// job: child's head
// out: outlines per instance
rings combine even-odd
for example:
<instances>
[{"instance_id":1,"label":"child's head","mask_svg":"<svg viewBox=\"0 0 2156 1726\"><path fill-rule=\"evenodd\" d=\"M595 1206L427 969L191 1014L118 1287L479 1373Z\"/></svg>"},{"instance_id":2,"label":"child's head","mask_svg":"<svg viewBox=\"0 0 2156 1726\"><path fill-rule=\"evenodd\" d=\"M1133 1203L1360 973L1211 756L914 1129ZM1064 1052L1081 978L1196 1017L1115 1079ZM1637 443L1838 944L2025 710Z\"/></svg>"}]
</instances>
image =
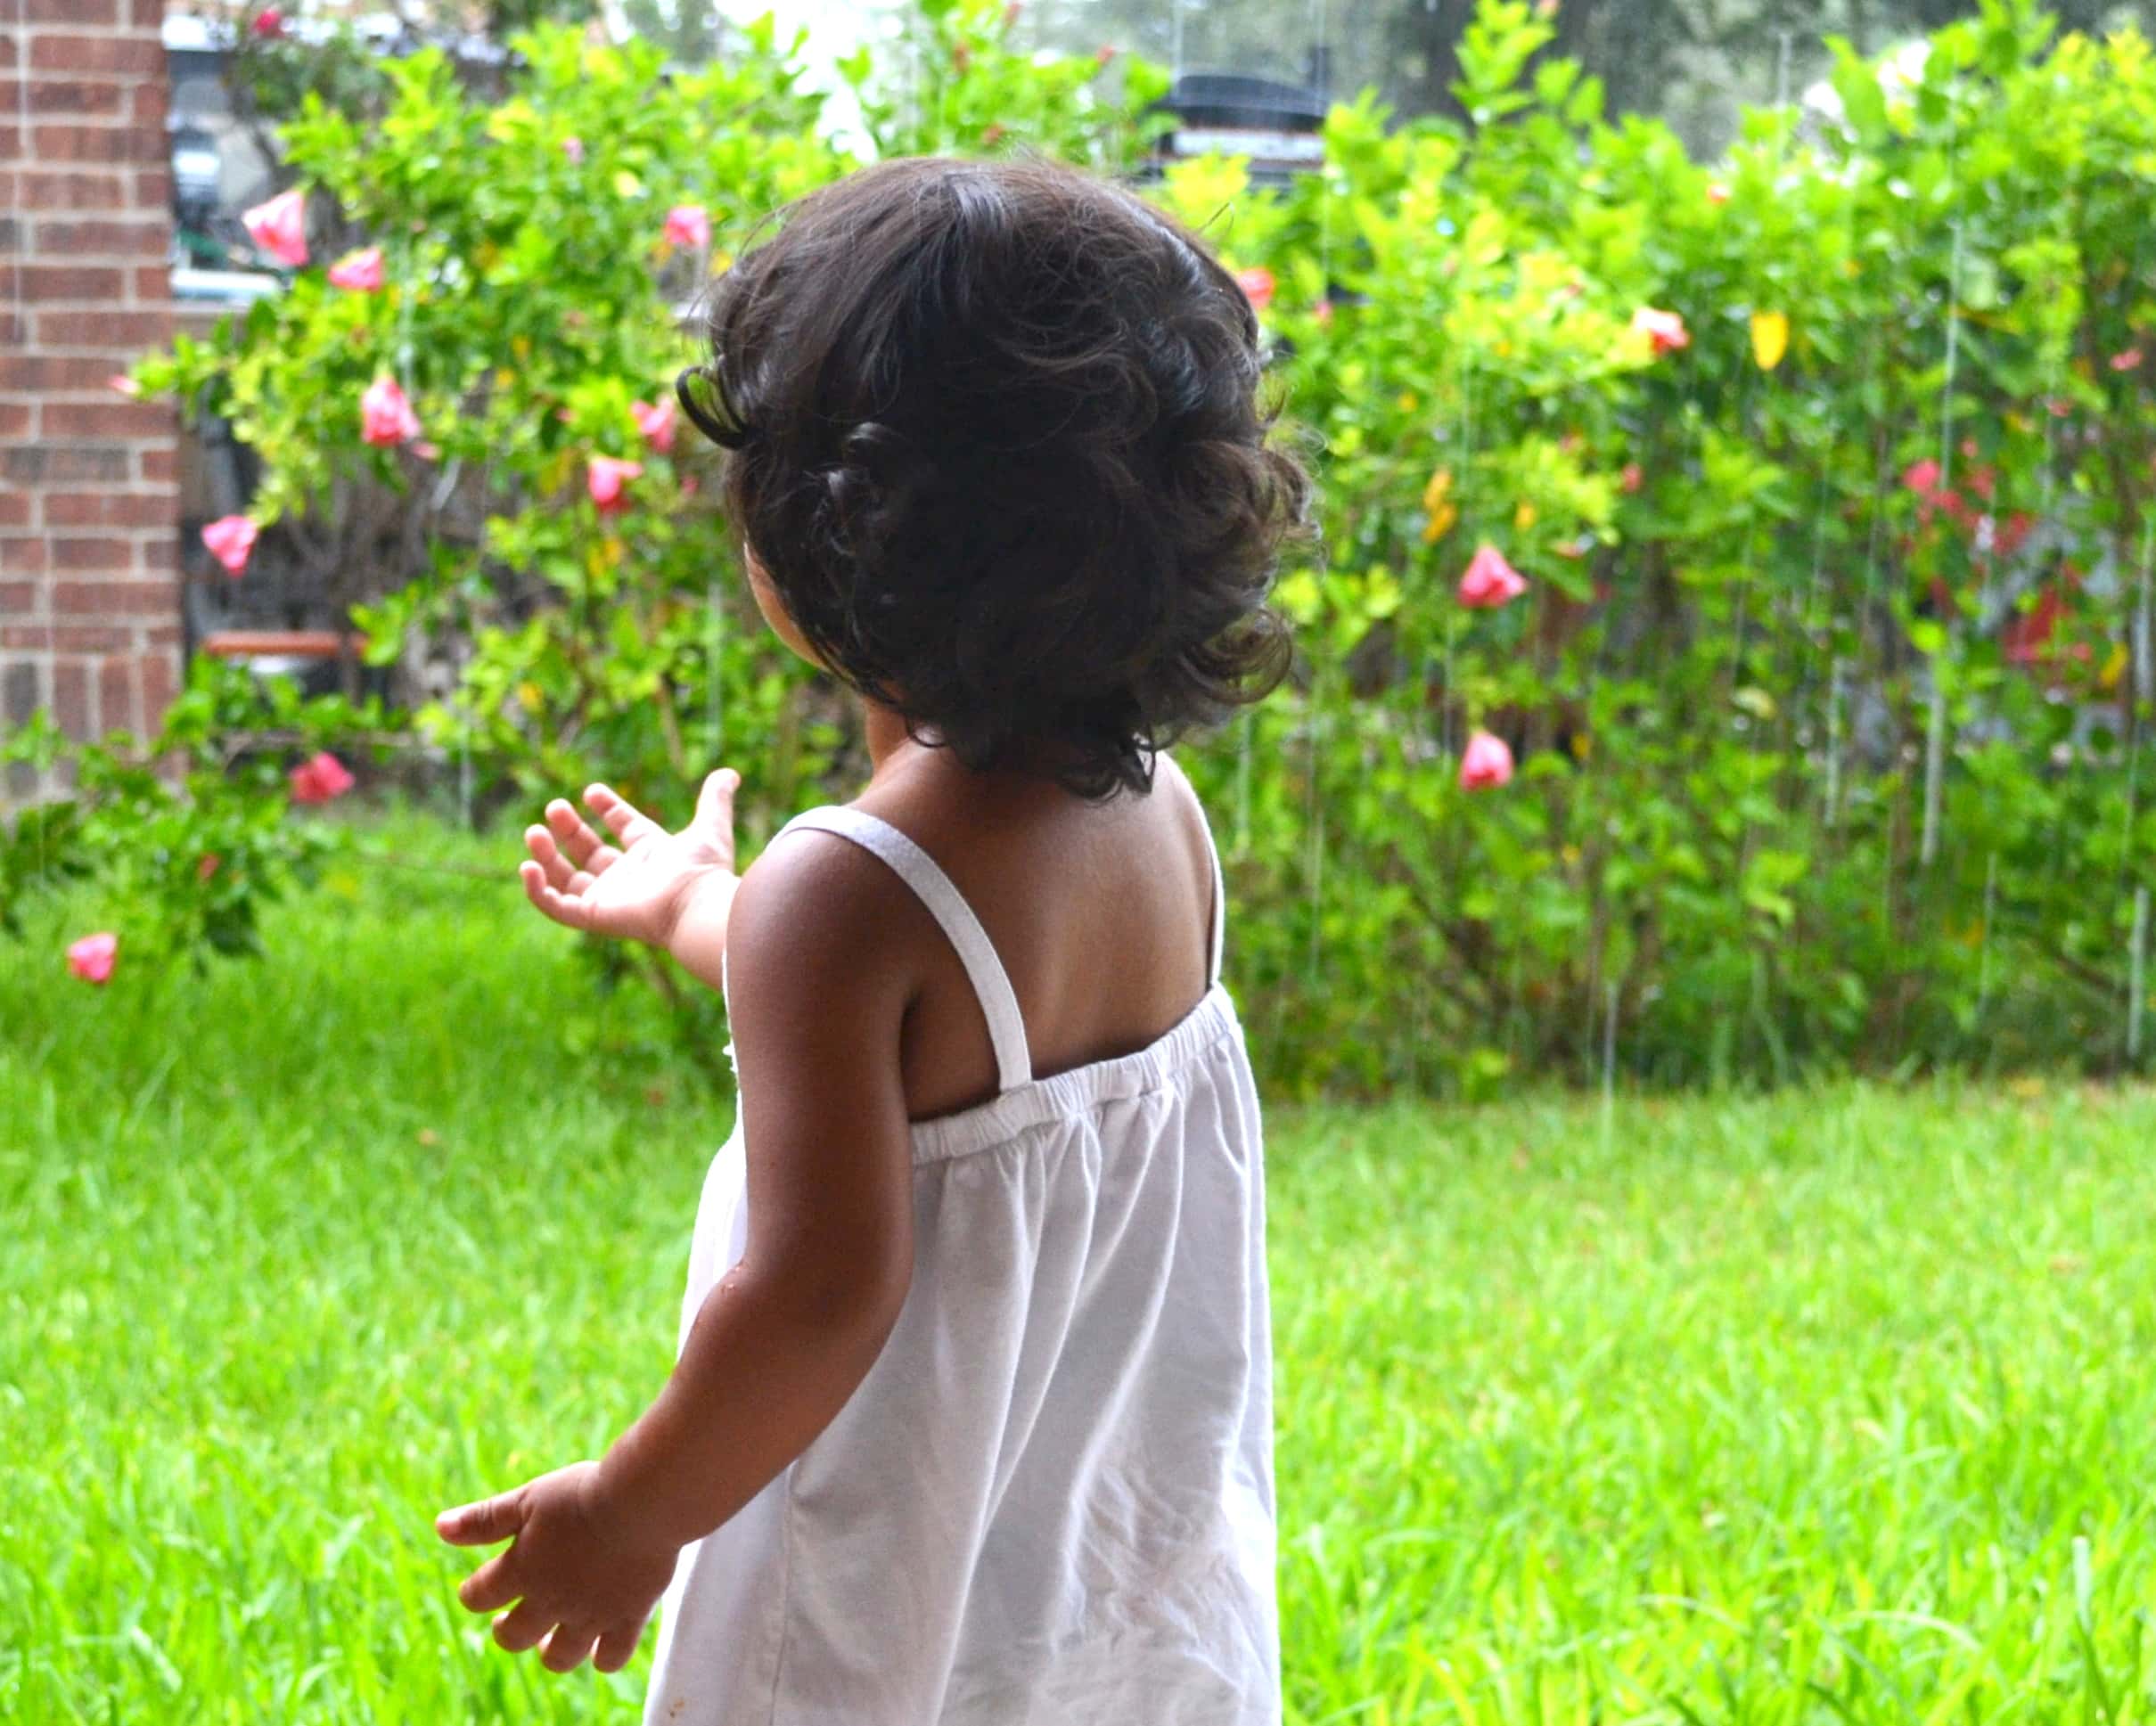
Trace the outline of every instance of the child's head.
<instances>
[{"instance_id":1,"label":"child's head","mask_svg":"<svg viewBox=\"0 0 2156 1726\"><path fill-rule=\"evenodd\" d=\"M1053 164L910 160L881 164L803 200L717 283L708 317L712 361L682 389L697 423L727 448L726 505L778 605L820 663L970 765L1037 767L1086 796L1148 784L1152 748L1268 690L1285 668L1287 637L1264 603L1281 537L1302 520L1308 483L1291 457L1267 446L1256 320L1236 282L1187 231L1119 187Z\"/></svg>"}]
</instances>

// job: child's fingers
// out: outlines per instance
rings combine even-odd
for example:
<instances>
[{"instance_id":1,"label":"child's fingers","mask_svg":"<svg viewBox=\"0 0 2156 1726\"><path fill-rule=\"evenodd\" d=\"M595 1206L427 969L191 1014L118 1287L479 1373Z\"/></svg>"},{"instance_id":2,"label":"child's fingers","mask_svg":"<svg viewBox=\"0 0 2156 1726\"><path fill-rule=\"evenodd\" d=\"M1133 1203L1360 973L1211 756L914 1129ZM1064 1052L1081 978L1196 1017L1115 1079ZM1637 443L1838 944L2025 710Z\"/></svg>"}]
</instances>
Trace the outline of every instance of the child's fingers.
<instances>
[{"instance_id":1,"label":"child's fingers","mask_svg":"<svg viewBox=\"0 0 2156 1726\"><path fill-rule=\"evenodd\" d=\"M552 1625L552 1618L527 1599L493 1622L492 1635L498 1646L511 1652L521 1652L536 1646Z\"/></svg>"},{"instance_id":2,"label":"child's fingers","mask_svg":"<svg viewBox=\"0 0 2156 1726\"><path fill-rule=\"evenodd\" d=\"M733 769L722 768L708 775L701 789L695 817L697 825L731 835L734 797L741 783L740 774Z\"/></svg>"},{"instance_id":3,"label":"child's fingers","mask_svg":"<svg viewBox=\"0 0 2156 1726\"><path fill-rule=\"evenodd\" d=\"M644 1624L641 1621L633 1626L609 1631L599 1639L593 1657L594 1668L602 1673L611 1673L626 1668L633 1656Z\"/></svg>"},{"instance_id":4,"label":"child's fingers","mask_svg":"<svg viewBox=\"0 0 2156 1726\"><path fill-rule=\"evenodd\" d=\"M440 1512L435 1524L439 1536L453 1545L484 1545L509 1539L519 1532L523 1521L523 1495L521 1488Z\"/></svg>"},{"instance_id":5,"label":"child's fingers","mask_svg":"<svg viewBox=\"0 0 2156 1726\"><path fill-rule=\"evenodd\" d=\"M597 875L620 855L611 847L604 843L565 799L552 799L545 808L545 819L551 836L566 853L574 866Z\"/></svg>"},{"instance_id":6,"label":"child's fingers","mask_svg":"<svg viewBox=\"0 0 2156 1726\"><path fill-rule=\"evenodd\" d=\"M541 1663L550 1671L560 1673L574 1671L591 1653L596 1635L590 1629L562 1624L555 1627L545 1639L540 1648Z\"/></svg>"},{"instance_id":7,"label":"child's fingers","mask_svg":"<svg viewBox=\"0 0 2156 1726\"><path fill-rule=\"evenodd\" d=\"M487 1613L499 1610L519 1598L520 1585L511 1571L514 1548L487 1559L459 1585L457 1592L460 1603L474 1613Z\"/></svg>"},{"instance_id":8,"label":"child's fingers","mask_svg":"<svg viewBox=\"0 0 2156 1726\"><path fill-rule=\"evenodd\" d=\"M525 836L527 846L531 856L544 871L548 885L567 895L574 896L581 893L592 884L594 876L575 867L562 851L553 834L545 828L535 826L527 830Z\"/></svg>"},{"instance_id":9,"label":"child's fingers","mask_svg":"<svg viewBox=\"0 0 2156 1726\"><path fill-rule=\"evenodd\" d=\"M604 784L596 783L586 789L585 803L612 833L623 849L635 845L650 831L656 830L656 824Z\"/></svg>"},{"instance_id":10,"label":"child's fingers","mask_svg":"<svg viewBox=\"0 0 2156 1726\"><path fill-rule=\"evenodd\" d=\"M537 863L529 860L520 865L519 874L529 900L542 914L569 928L586 932L590 926L590 912L586 900L565 894L547 881L545 872Z\"/></svg>"}]
</instances>

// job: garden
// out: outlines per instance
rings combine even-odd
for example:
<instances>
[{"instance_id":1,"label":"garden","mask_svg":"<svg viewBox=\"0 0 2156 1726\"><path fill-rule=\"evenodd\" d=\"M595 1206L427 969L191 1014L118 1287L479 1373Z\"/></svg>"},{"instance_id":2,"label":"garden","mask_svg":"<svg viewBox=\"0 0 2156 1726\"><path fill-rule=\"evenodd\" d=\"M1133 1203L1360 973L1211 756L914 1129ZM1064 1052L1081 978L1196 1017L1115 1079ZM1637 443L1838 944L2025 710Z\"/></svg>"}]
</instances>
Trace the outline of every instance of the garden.
<instances>
[{"instance_id":1,"label":"garden","mask_svg":"<svg viewBox=\"0 0 2156 1726\"><path fill-rule=\"evenodd\" d=\"M1366 98L1332 110L1317 169L1262 187L1235 159L1163 160L1160 70L1117 53L1044 61L983 0L922 0L895 45L837 68L857 125L769 22L700 70L558 26L533 29L496 85L428 52L388 63L361 97L296 94L282 135L291 183L246 223L283 290L114 382L228 422L259 471L243 507L194 531L186 579L215 595L296 569L327 585L347 630L330 691L201 659L157 737L76 740L38 720L0 741L69 787L0 825L0 1706L19 1719L629 1719L644 1668L560 1681L486 1646L429 1519L458 1495L597 1451L664 1377L696 1184L732 1114L718 1005L664 961L551 930L520 901L516 833L547 796L600 777L676 815L709 765L739 768L743 853L865 772L848 708L760 630L699 443L671 405L699 296L779 205L874 156L1036 151L1125 175L1209 236L1258 314L1283 422L1316 473L1318 535L1280 573L1296 663L1268 701L1180 749L1220 835L1233 912L1227 967L1267 1100L1287 1712L1291 1722L2142 1719L2152 1706L2147 1276L2156 792L2141 761L2156 712L2156 59L2136 32L2085 37L2011 0L1746 119L1726 155L1701 162L1658 120L1609 117L1538 7L1487 0L1460 45L1459 117L1396 120Z\"/></svg>"}]
</instances>

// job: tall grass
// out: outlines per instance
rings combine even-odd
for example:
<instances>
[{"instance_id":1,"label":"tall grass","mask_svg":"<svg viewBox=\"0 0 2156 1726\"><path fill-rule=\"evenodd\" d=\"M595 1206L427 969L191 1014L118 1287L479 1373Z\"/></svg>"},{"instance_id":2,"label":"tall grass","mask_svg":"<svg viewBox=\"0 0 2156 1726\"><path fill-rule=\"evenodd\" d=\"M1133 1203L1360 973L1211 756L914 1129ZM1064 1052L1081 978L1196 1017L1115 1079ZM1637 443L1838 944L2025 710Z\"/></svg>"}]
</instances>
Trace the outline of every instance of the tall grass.
<instances>
[{"instance_id":1,"label":"tall grass","mask_svg":"<svg viewBox=\"0 0 2156 1726\"><path fill-rule=\"evenodd\" d=\"M2156 1666L2144 1643L2156 1580L2147 1507L2156 1468L2154 1097L2031 1086L2000 1092L1845 1090L1598 1108L1557 1098L1469 1112L1280 1113L1271 1142L1284 1622L1291 1720L1321 1722L2134 1720L2148 1716ZM729 1114L662 1056L640 991L601 1000L562 937L531 919L507 882L354 866L272 923L268 962L156 979L127 961L104 992L64 976L60 939L109 919L84 903L0 953L0 1719L27 1722L630 1721L643 1672L560 1680L493 1649L451 1595L462 1565L430 1532L435 1509L601 1447L664 1375L698 1180Z\"/></svg>"}]
</instances>

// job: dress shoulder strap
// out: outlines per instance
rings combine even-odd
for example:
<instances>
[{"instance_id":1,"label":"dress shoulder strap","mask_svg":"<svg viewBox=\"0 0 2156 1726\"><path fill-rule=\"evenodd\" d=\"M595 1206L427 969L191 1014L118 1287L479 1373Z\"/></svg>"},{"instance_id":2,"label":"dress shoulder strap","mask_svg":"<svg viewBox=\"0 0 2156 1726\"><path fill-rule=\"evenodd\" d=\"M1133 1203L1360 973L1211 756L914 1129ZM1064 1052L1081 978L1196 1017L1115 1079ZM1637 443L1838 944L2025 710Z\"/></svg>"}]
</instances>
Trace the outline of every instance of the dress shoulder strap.
<instances>
[{"instance_id":1,"label":"dress shoulder strap","mask_svg":"<svg viewBox=\"0 0 2156 1726\"><path fill-rule=\"evenodd\" d=\"M1000 1089L1006 1092L1031 1083L1031 1066L1022 1017L1006 972L977 915L947 875L919 845L888 822L850 807L830 806L809 810L790 821L775 838L802 830L824 831L846 839L875 855L902 879L932 915L961 960L987 1021L998 1067Z\"/></svg>"}]
</instances>

